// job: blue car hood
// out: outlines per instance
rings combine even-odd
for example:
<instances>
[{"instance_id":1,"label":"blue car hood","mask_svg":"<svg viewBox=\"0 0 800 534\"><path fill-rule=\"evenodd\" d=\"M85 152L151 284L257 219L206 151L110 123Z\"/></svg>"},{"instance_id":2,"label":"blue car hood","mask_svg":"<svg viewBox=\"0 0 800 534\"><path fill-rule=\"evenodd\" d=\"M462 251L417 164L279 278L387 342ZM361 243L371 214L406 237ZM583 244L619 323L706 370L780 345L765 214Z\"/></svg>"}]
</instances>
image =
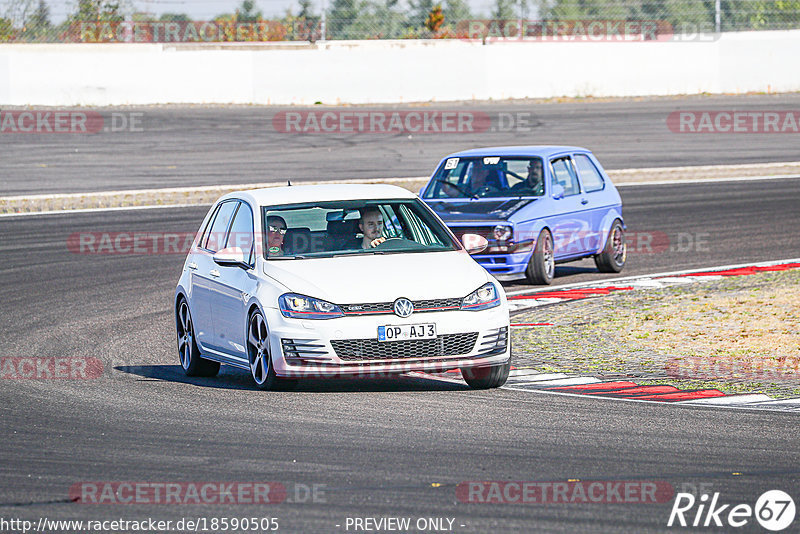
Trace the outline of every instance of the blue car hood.
<instances>
[{"instance_id":1,"label":"blue car hood","mask_svg":"<svg viewBox=\"0 0 800 534\"><path fill-rule=\"evenodd\" d=\"M508 199L487 200L443 201L429 200L428 204L444 222L473 222L506 220L520 209L537 200L533 198L512 198Z\"/></svg>"}]
</instances>

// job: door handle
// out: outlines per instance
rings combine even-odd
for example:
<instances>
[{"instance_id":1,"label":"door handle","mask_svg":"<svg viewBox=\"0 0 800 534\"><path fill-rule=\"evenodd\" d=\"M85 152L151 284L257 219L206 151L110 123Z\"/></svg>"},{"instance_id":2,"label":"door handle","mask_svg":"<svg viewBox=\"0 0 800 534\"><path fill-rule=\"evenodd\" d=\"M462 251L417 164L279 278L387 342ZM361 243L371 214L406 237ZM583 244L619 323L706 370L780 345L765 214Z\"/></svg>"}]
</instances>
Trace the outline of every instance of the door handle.
<instances>
[{"instance_id":1,"label":"door handle","mask_svg":"<svg viewBox=\"0 0 800 534\"><path fill-rule=\"evenodd\" d=\"M588 204L589 201L586 199L582 199L581 202L582 205L584 205Z\"/></svg>"},{"instance_id":2,"label":"door handle","mask_svg":"<svg viewBox=\"0 0 800 534\"><path fill-rule=\"evenodd\" d=\"M199 267L198 266L196 263L192 262L187 265L187 267L190 269L195 270Z\"/></svg>"},{"instance_id":3,"label":"door handle","mask_svg":"<svg viewBox=\"0 0 800 534\"><path fill-rule=\"evenodd\" d=\"M222 274L219 271L219 270L214 269L209 272L210 275L214 277L218 277Z\"/></svg>"}]
</instances>

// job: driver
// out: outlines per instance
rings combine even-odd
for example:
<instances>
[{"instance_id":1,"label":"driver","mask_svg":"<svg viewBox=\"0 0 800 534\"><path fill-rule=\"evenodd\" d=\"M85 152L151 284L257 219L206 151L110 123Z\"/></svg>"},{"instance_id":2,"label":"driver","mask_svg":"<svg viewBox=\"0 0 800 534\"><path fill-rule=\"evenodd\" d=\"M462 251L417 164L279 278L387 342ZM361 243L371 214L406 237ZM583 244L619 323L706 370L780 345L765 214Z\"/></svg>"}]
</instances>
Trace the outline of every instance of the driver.
<instances>
[{"instance_id":1,"label":"driver","mask_svg":"<svg viewBox=\"0 0 800 534\"><path fill-rule=\"evenodd\" d=\"M361 249L367 249L375 247L387 239L382 236L383 228L383 216L377 207L368 207L360 210L361 218L358 224L363 236L359 244Z\"/></svg>"},{"instance_id":2,"label":"driver","mask_svg":"<svg viewBox=\"0 0 800 534\"><path fill-rule=\"evenodd\" d=\"M267 226L268 231L267 238L268 256L284 256L283 246L284 244L284 239L287 229L286 221L282 217L275 215L267 216Z\"/></svg>"},{"instance_id":3,"label":"driver","mask_svg":"<svg viewBox=\"0 0 800 534\"><path fill-rule=\"evenodd\" d=\"M492 181L491 177L497 173L497 168L485 165L480 161L476 161L473 168L469 186L470 186L469 194L475 195L482 190L496 190L500 188L500 186L496 181Z\"/></svg>"}]
</instances>

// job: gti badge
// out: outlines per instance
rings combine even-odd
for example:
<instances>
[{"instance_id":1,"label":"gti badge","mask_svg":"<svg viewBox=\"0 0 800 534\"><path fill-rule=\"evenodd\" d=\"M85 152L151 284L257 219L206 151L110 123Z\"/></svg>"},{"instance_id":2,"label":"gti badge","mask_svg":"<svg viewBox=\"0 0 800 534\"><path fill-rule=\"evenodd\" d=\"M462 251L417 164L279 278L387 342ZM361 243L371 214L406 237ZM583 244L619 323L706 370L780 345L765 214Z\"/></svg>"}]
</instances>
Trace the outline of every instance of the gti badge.
<instances>
[{"instance_id":1,"label":"gti badge","mask_svg":"<svg viewBox=\"0 0 800 534\"><path fill-rule=\"evenodd\" d=\"M413 313L414 309L413 303L409 299L405 298L398 298L394 303L394 313L398 316L402 318L409 317Z\"/></svg>"}]
</instances>

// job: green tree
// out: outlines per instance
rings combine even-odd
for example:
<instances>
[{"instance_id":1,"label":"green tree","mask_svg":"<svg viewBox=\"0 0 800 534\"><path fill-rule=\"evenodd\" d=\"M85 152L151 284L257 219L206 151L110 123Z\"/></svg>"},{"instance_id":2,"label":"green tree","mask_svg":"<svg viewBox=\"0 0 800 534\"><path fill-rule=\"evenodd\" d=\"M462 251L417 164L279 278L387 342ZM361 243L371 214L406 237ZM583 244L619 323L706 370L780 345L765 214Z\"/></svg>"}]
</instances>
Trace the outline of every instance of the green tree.
<instances>
[{"instance_id":1,"label":"green tree","mask_svg":"<svg viewBox=\"0 0 800 534\"><path fill-rule=\"evenodd\" d=\"M44 0L39 0L36 10L33 13L27 20L25 24L25 36L38 40L47 38L51 34L53 26L50 20L50 14L49 7Z\"/></svg>"},{"instance_id":2,"label":"green tree","mask_svg":"<svg viewBox=\"0 0 800 534\"><path fill-rule=\"evenodd\" d=\"M15 32L12 21L8 18L0 18L0 42L8 42L14 40L15 36Z\"/></svg>"},{"instance_id":3,"label":"green tree","mask_svg":"<svg viewBox=\"0 0 800 534\"><path fill-rule=\"evenodd\" d=\"M430 12L425 22L425 28L429 31L435 34L439 32L444 22L444 16L442 6L438 3Z\"/></svg>"},{"instance_id":4,"label":"green tree","mask_svg":"<svg viewBox=\"0 0 800 534\"><path fill-rule=\"evenodd\" d=\"M409 24L415 28L420 28L424 27L426 20L434 7L434 0L409 0L410 11L409 16Z\"/></svg>"},{"instance_id":5,"label":"green tree","mask_svg":"<svg viewBox=\"0 0 800 534\"><path fill-rule=\"evenodd\" d=\"M291 20L291 24L293 31L292 40L301 40L313 42L321 37L320 16L313 12L313 4L312 0L298 0L300 10L295 18L287 13L286 21Z\"/></svg>"},{"instance_id":6,"label":"green tree","mask_svg":"<svg viewBox=\"0 0 800 534\"><path fill-rule=\"evenodd\" d=\"M328 15L328 32L329 38L336 39L345 39L352 38L347 28L354 24L364 6L359 0L334 0L330 11Z\"/></svg>"},{"instance_id":7,"label":"green tree","mask_svg":"<svg viewBox=\"0 0 800 534\"><path fill-rule=\"evenodd\" d=\"M495 0L491 15L493 19L504 21L518 18L514 8L515 4L514 0Z\"/></svg>"},{"instance_id":8,"label":"green tree","mask_svg":"<svg viewBox=\"0 0 800 534\"><path fill-rule=\"evenodd\" d=\"M800 0L776 0L773 2L756 2L754 7L750 12L749 20L750 26L754 29L795 29L800 28Z\"/></svg>"},{"instance_id":9,"label":"green tree","mask_svg":"<svg viewBox=\"0 0 800 534\"><path fill-rule=\"evenodd\" d=\"M405 14L393 9L397 4L396 0L365 0L359 4L359 10L357 14L348 25L341 28L337 35L329 31L329 38L338 39L395 39L404 37L408 30Z\"/></svg>"},{"instance_id":10,"label":"green tree","mask_svg":"<svg viewBox=\"0 0 800 534\"><path fill-rule=\"evenodd\" d=\"M261 11L256 11L255 1L251 0L243 0L242 4L236 11L236 19L240 22L256 22L262 19L263 15Z\"/></svg>"},{"instance_id":11,"label":"green tree","mask_svg":"<svg viewBox=\"0 0 800 534\"><path fill-rule=\"evenodd\" d=\"M184 13L164 13L160 15L158 20L162 22L191 22L192 20L190 16Z\"/></svg>"},{"instance_id":12,"label":"green tree","mask_svg":"<svg viewBox=\"0 0 800 534\"><path fill-rule=\"evenodd\" d=\"M83 22L102 21L107 22L120 21L124 19L119 2L115 2L102 0L78 0L78 10L69 17L76 22Z\"/></svg>"},{"instance_id":13,"label":"green tree","mask_svg":"<svg viewBox=\"0 0 800 534\"><path fill-rule=\"evenodd\" d=\"M298 5L299 3L300 10L296 18L301 18L305 20L315 20L319 18L318 16L313 13L313 4L312 0L299 0Z\"/></svg>"},{"instance_id":14,"label":"green tree","mask_svg":"<svg viewBox=\"0 0 800 534\"><path fill-rule=\"evenodd\" d=\"M469 6L465 0L447 0L444 7L445 24L453 25L459 21L472 20L473 16Z\"/></svg>"}]
</instances>

